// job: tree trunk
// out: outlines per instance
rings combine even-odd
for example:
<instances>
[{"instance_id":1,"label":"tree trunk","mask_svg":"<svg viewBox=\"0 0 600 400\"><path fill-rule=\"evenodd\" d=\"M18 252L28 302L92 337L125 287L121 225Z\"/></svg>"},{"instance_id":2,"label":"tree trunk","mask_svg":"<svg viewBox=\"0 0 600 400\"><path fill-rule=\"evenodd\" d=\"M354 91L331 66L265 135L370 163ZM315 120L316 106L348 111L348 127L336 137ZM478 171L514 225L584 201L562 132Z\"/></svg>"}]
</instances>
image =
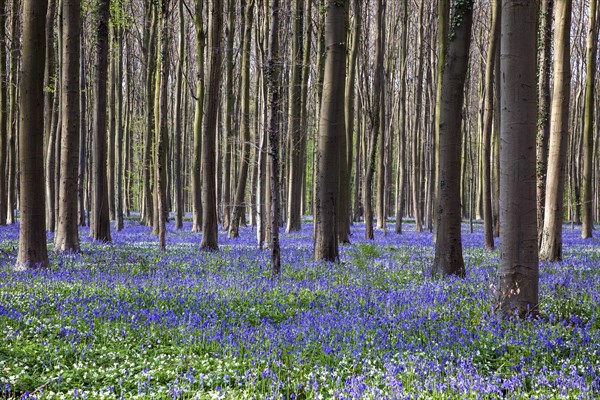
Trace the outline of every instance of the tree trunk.
<instances>
[{"instance_id":1,"label":"tree trunk","mask_svg":"<svg viewBox=\"0 0 600 400\"><path fill-rule=\"evenodd\" d=\"M485 71L483 123L482 161L483 173L483 206L484 232L485 248L489 250L494 250L492 209L491 168L491 142L494 108L494 77L495 61L499 39L499 26L500 0L493 0L491 4L492 10L490 31L488 42Z\"/></svg>"},{"instance_id":2,"label":"tree trunk","mask_svg":"<svg viewBox=\"0 0 600 400\"><path fill-rule=\"evenodd\" d=\"M183 118L184 103L183 100L183 71L186 60L185 39L186 33L185 29L183 0L178 0L179 20L179 58L177 66L176 88L175 127L173 134L174 157L173 164L174 169L173 173L174 183L173 181L175 200L175 229L181 229L183 225L184 208L183 197L183 186L181 177L182 169L182 154Z\"/></svg>"},{"instance_id":3,"label":"tree trunk","mask_svg":"<svg viewBox=\"0 0 600 400\"><path fill-rule=\"evenodd\" d=\"M10 103L9 124L9 143L8 155L9 159L8 172L8 180L7 195L8 199L7 224L13 224L16 220L15 209L16 211L16 172L17 166L16 143L16 137L18 133L17 94L17 87L19 80L19 66L21 33L20 18L22 13L20 0L12 0L11 30L11 46L10 69L9 103Z\"/></svg>"},{"instance_id":4,"label":"tree trunk","mask_svg":"<svg viewBox=\"0 0 600 400\"><path fill-rule=\"evenodd\" d=\"M233 174L232 167L232 154L234 146L233 117L234 97L234 77L233 79L234 67L233 57L234 49L235 21L235 6L233 0L227 0L228 18L226 30L227 44L227 50L225 58L226 85L225 108L223 115L225 119L225 129L223 143L223 158L222 191L223 219L222 223L223 229L228 230L231 224L231 179ZM241 9L243 14L245 0L242 0Z\"/></svg>"},{"instance_id":5,"label":"tree trunk","mask_svg":"<svg viewBox=\"0 0 600 400\"><path fill-rule=\"evenodd\" d=\"M502 247L499 270L499 286L496 296L497 306L505 316L536 314L538 307L538 286L539 276L537 242L536 195L535 135L537 118L536 79L536 60L532 55L536 50L536 32L537 2L526 0L503 0L501 16L501 105L501 123L500 132L502 145L500 149L500 239Z\"/></svg>"},{"instance_id":6,"label":"tree trunk","mask_svg":"<svg viewBox=\"0 0 600 400\"><path fill-rule=\"evenodd\" d=\"M385 92L385 76L384 61L386 26L386 2L381 2L381 16L378 10L378 30L376 64L377 62L375 74L378 75L375 79L380 81L374 89L374 97L373 104L380 102L376 108L377 112L375 118L379 119L377 127L379 131L377 144L378 148L377 153L378 153L376 171L377 180L376 185L376 208L377 222L376 227L383 230L386 218L385 207L385 153L386 131Z\"/></svg>"},{"instance_id":7,"label":"tree trunk","mask_svg":"<svg viewBox=\"0 0 600 400\"><path fill-rule=\"evenodd\" d=\"M169 19L170 0L162 0L161 5L160 52L158 56L156 80L157 96L158 100L156 106L158 108L154 114L158 116L156 135L155 177L157 197L157 210L159 245L159 250L165 250L166 244L166 219L168 211L166 202L167 198L166 184L167 176L167 161L168 131L168 91L170 62L169 55L170 28Z\"/></svg>"},{"instance_id":8,"label":"tree trunk","mask_svg":"<svg viewBox=\"0 0 600 400\"><path fill-rule=\"evenodd\" d=\"M472 0L464 2L453 2L451 12L454 21L458 20L450 30L442 81L438 83L442 85L439 114L439 149L438 196L436 208L437 227L436 231L435 256L432 271L432 276L447 275L455 275L463 277L465 273L464 261L462 251L461 226L460 174L462 136L462 113L466 75L468 69L473 6Z\"/></svg>"},{"instance_id":9,"label":"tree trunk","mask_svg":"<svg viewBox=\"0 0 600 400\"><path fill-rule=\"evenodd\" d=\"M6 20L6 0L0 0L0 35L0 70L0 225L6 225L6 220L8 208L7 183L7 172L6 167L7 163L8 121L8 114L9 110L8 103L8 92L7 87L8 85L6 53L6 36L5 32Z\"/></svg>"},{"instance_id":10,"label":"tree trunk","mask_svg":"<svg viewBox=\"0 0 600 400\"><path fill-rule=\"evenodd\" d=\"M550 96L550 87L552 40L552 16L554 4L554 0L542 0L541 7L539 25L539 43L538 62L539 66L538 81L538 123L536 149L537 171L537 210L538 232L538 245L541 246L544 221L544 212L546 192L546 178L548 163L548 149L550 133L550 120L549 116Z\"/></svg>"},{"instance_id":11,"label":"tree trunk","mask_svg":"<svg viewBox=\"0 0 600 400\"><path fill-rule=\"evenodd\" d=\"M56 118L55 111L57 108L57 89L55 73L56 69L54 57L54 23L56 12L56 0L50 0L47 7L45 35L45 63L44 88L48 88L44 91L44 115L45 127L44 140L46 152L45 157L45 180L46 214L46 229L53 232L55 224L54 202L55 196L54 192L55 184L55 135L54 122Z\"/></svg>"},{"instance_id":12,"label":"tree trunk","mask_svg":"<svg viewBox=\"0 0 600 400\"><path fill-rule=\"evenodd\" d=\"M222 55L221 47L222 25L222 0L212 0L208 3L210 7L209 20L209 72L207 88L207 98L204 123L204 132L202 136L202 155L201 159L202 167L202 236L201 249L206 250L218 250L218 228L216 194L216 152L217 120L219 105L219 96Z\"/></svg>"},{"instance_id":13,"label":"tree trunk","mask_svg":"<svg viewBox=\"0 0 600 400\"><path fill-rule=\"evenodd\" d=\"M23 10L23 45L19 103L19 128L20 206L21 213L20 219L19 250L15 270L23 270L30 268L46 268L49 264L46 243L43 158L44 114L38 111L43 110L44 98L43 93L44 81L45 23L47 4L46 0L25 0Z\"/></svg>"},{"instance_id":14,"label":"tree trunk","mask_svg":"<svg viewBox=\"0 0 600 400\"><path fill-rule=\"evenodd\" d=\"M193 214L192 229L193 233L202 231L202 219L203 211L201 183L202 134L204 101L204 60L205 34L203 24L203 6L204 0L196 0L195 16L196 42L196 58L198 75L196 85L195 113L194 120L193 149L192 194L192 210Z\"/></svg>"},{"instance_id":15,"label":"tree trunk","mask_svg":"<svg viewBox=\"0 0 600 400\"><path fill-rule=\"evenodd\" d=\"M115 134L114 159L115 163L114 170L114 181L115 187L114 194L115 228L118 232L124 228L123 213L123 139L124 133L123 116L124 102L122 86L123 88L123 28L119 27L114 31L117 36L115 45L118 46L114 53L117 61L113 64L116 68L116 89L115 87L116 102L115 106L116 112L116 127Z\"/></svg>"},{"instance_id":16,"label":"tree trunk","mask_svg":"<svg viewBox=\"0 0 600 400\"><path fill-rule=\"evenodd\" d=\"M301 210L303 168L305 168L301 146L302 136L306 133L302 131L301 110L303 106L302 99L302 75L303 50L304 0L293 0L293 17L292 28L293 36L292 40L291 67L289 89L288 128L289 146L291 154L289 167L288 192L288 209L286 232L297 231L301 229L301 220L302 210Z\"/></svg>"},{"instance_id":17,"label":"tree trunk","mask_svg":"<svg viewBox=\"0 0 600 400\"><path fill-rule=\"evenodd\" d=\"M87 95L86 64L84 30L80 30L80 58L79 62L80 66L79 74L80 82L79 104L80 112L80 121L78 167L78 186L77 188L78 196L79 226L86 226L85 192L86 161L87 149L87 120L86 116L87 102Z\"/></svg>"},{"instance_id":18,"label":"tree trunk","mask_svg":"<svg viewBox=\"0 0 600 400\"><path fill-rule=\"evenodd\" d=\"M551 110L549 155L548 162L548 172L546 180L546 193L543 230L540 251L541 260L557 261L562 258L562 240L563 202L566 159L569 134L569 109L571 72L570 71L570 39L571 17L571 0L557 0L554 15L555 24L553 74L554 79Z\"/></svg>"},{"instance_id":19,"label":"tree trunk","mask_svg":"<svg viewBox=\"0 0 600 400\"><path fill-rule=\"evenodd\" d=\"M401 67L400 78L399 102L398 111L398 133L397 156L397 169L396 208L396 214L395 231L398 235L402 233L402 220L404 212L404 193L406 170L406 146L405 142L406 138L406 83L407 57L408 9L408 0L403 0L402 19L402 29L400 41L400 69ZM435 194L433 198L438 198Z\"/></svg>"},{"instance_id":20,"label":"tree trunk","mask_svg":"<svg viewBox=\"0 0 600 400\"><path fill-rule=\"evenodd\" d=\"M317 187L316 218L316 234L314 238L314 260L338 261L339 257L337 225L340 178L339 170L341 162L346 163L347 159L340 159L339 144L345 132L344 101L345 87L345 78L346 32L345 25L347 9L344 1L327 0L328 8L325 25L325 46L327 54L325 62L323 87L319 125Z\"/></svg>"},{"instance_id":21,"label":"tree trunk","mask_svg":"<svg viewBox=\"0 0 600 400\"><path fill-rule=\"evenodd\" d=\"M598 42L598 13L596 0L590 0L589 14L590 22L587 36L586 55L586 77L584 113L583 142L583 183L582 187L583 191L582 224L581 238L591 238L594 224L593 211L592 167L593 163L594 135L594 119L595 107L594 103L596 68L596 58Z\"/></svg>"},{"instance_id":22,"label":"tree trunk","mask_svg":"<svg viewBox=\"0 0 600 400\"><path fill-rule=\"evenodd\" d=\"M241 99L241 108L240 145L241 152L239 157L240 162L238 178L234 202L233 215L230 222L229 237L232 238L240 236L238 230L240 222L245 216L245 201L246 185L248 177L250 147L250 63L252 36L253 12L254 0L249 0L246 7L244 25L245 29L242 54Z\"/></svg>"},{"instance_id":23,"label":"tree trunk","mask_svg":"<svg viewBox=\"0 0 600 400\"><path fill-rule=\"evenodd\" d=\"M106 119L107 101L108 55L109 42L108 33L109 11L109 0L99 0L98 6L97 27L95 90L96 98L94 104L94 129L92 174L93 180L93 188L92 225L90 233L93 240L107 242L111 241L108 201L106 165L106 141L107 123Z\"/></svg>"},{"instance_id":24,"label":"tree trunk","mask_svg":"<svg viewBox=\"0 0 600 400\"><path fill-rule=\"evenodd\" d=\"M58 219L58 226L54 243L54 250L58 252L79 252L77 186L78 188L79 141L80 129L79 74L81 15L80 2L76 0L62 0L62 38L61 97L62 126L61 131L61 160L59 188Z\"/></svg>"},{"instance_id":25,"label":"tree trunk","mask_svg":"<svg viewBox=\"0 0 600 400\"><path fill-rule=\"evenodd\" d=\"M278 277L281 271L280 260L279 229L279 127L279 120L278 116L279 112L280 86L279 80L280 70L279 64L280 60L279 43L280 26L279 25L279 0L272 0L271 5L271 24L269 42L269 52L267 68L267 81L269 93L269 114L268 137L269 157L270 205L270 238L272 275Z\"/></svg>"},{"instance_id":26,"label":"tree trunk","mask_svg":"<svg viewBox=\"0 0 600 400\"><path fill-rule=\"evenodd\" d=\"M152 145L154 134L155 123L154 118L154 103L155 93L154 88L156 64L156 55L157 17L155 9L154 2L148 0L146 16L148 26L146 33L146 50L145 55L146 59L145 80L146 98L144 147L143 158L143 193L142 222L148 226L153 226L153 214L154 210L151 183L152 172L151 168L152 164Z\"/></svg>"}]
</instances>

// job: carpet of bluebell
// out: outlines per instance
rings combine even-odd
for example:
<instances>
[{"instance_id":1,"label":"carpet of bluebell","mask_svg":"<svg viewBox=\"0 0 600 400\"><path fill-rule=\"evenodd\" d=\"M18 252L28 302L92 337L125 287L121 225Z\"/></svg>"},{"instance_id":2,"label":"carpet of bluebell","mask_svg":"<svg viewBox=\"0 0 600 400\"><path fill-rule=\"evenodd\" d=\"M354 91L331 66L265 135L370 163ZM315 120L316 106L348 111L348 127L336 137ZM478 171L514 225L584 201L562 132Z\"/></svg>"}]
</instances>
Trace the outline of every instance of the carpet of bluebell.
<instances>
[{"instance_id":1,"label":"carpet of bluebell","mask_svg":"<svg viewBox=\"0 0 600 400\"><path fill-rule=\"evenodd\" d=\"M270 251L257 249L252 228L241 228L241 238L229 239L220 231L220 252L202 252L199 248L201 234L191 233L188 222L180 232L168 225L168 251L160 253L152 230L130 219L122 232L113 232L113 244L91 243L87 228L81 228L82 254L73 255L51 255L51 270L13 271L18 245L18 225L0 227L0 398L175 399L505 399L600 398L600 239L579 239L579 230L564 226L564 262L541 265L539 318L520 321L502 318L492 309L499 252L484 251L481 227L476 224L474 234L464 225L463 239L467 277L432 280L427 273L433 259L434 247L431 233L416 233L413 226L405 223L403 235L376 231L375 242L365 241L363 225L353 225L350 245L341 246L341 263L333 264L312 261L312 225L306 224L301 232L282 234L282 276L276 282L270 278Z\"/></svg>"}]
</instances>

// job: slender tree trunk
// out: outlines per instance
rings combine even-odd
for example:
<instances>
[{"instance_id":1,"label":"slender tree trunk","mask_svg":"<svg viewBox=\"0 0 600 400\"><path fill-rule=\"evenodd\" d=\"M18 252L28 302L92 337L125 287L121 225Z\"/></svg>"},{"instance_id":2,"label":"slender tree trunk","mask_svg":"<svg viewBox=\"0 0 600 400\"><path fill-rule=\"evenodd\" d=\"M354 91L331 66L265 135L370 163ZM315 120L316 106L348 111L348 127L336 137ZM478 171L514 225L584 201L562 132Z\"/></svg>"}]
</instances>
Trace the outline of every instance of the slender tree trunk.
<instances>
[{"instance_id":1,"label":"slender tree trunk","mask_svg":"<svg viewBox=\"0 0 600 400\"><path fill-rule=\"evenodd\" d=\"M239 237L239 222L244 218L246 209L244 201L248 176L250 149L250 80L251 49L252 37L253 13L254 0L249 0L246 7L244 25L245 29L242 54L241 101L240 150L241 148L239 172L234 202L233 215L230 223L229 238Z\"/></svg>"},{"instance_id":2,"label":"slender tree trunk","mask_svg":"<svg viewBox=\"0 0 600 400\"><path fill-rule=\"evenodd\" d=\"M324 72L323 90L319 123L318 159L316 221L316 234L314 240L314 260L338 261L339 257L337 225L340 178L339 170L341 162L346 163L346 159L340 159L339 144L345 133L344 103L343 99L345 92L345 57L347 49L345 24L347 10L346 1L328 0L327 4L328 8L325 25L325 45L327 53Z\"/></svg>"},{"instance_id":3,"label":"slender tree trunk","mask_svg":"<svg viewBox=\"0 0 600 400\"><path fill-rule=\"evenodd\" d=\"M43 152L44 116L41 112L44 101L43 90L44 86L45 20L48 3L44 0L25 0L23 10L23 52L21 74L19 104L19 156L20 178L20 226L18 258L15 266L15 270L23 270L29 268L46 268L49 264L46 243L44 187Z\"/></svg>"},{"instance_id":4,"label":"slender tree trunk","mask_svg":"<svg viewBox=\"0 0 600 400\"><path fill-rule=\"evenodd\" d=\"M183 101L183 71L186 60L185 41L186 36L183 0L178 0L179 20L179 58L177 66L176 89L175 124L175 128L173 134L173 142L174 149L173 153L174 179L173 183L175 195L175 229L182 229L184 212L183 193L183 186L181 177L182 169L182 145L183 127L184 123L183 118L183 112L184 108Z\"/></svg>"},{"instance_id":5,"label":"slender tree trunk","mask_svg":"<svg viewBox=\"0 0 600 400\"><path fill-rule=\"evenodd\" d=\"M292 33L293 31L291 58L291 67L289 87L288 130L290 157L287 200L288 206L286 232L297 231L301 229L302 182L304 165L302 150L300 144L302 140L302 122L301 117L303 81L302 63L304 54L303 50L304 0L293 0L293 12Z\"/></svg>"},{"instance_id":6,"label":"slender tree trunk","mask_svg":"<svg viewBox=\"0 0 600 400\"><path fill-rule=\"evenodd\" d=\"M156 139L155 174L157 197L157 209L159 244L159 250L165 250L166 244L166 217L168 212L167 205L167 194L166 187L167 173L166 168L167 168L168 112L168 91L170 62L169 55L170 28L169 19L170 0L161 0L161 7L160 50L156 78L157 98L158 100L156 105L157 109L156 114L158 118L156 130Z\"/></svg>"},{"instance_id":7,"label":"slender tree trunk","mask_svg":"<svg viewBox=\"0 0 600 400\"><path fill-rule=\"evenodd\" d=\"M377 113L375 117L379 119L378 126L378 143L376 173L377 178L376 187L376 210L377 220L376 227L380 229L384 228L386 216L385 209L385 160L386 126L385 95L385 70L384 65L386 42L386 0L380 3L381 9L381 16L378 11L378 29L376 61L377 64L375 74L381 76L374 79L379 80L378 88L374 88L374 99L373 103L380 102L376 107Z\"/></svg>"},{"instance_id":8,"label":"slender tree trunk","mask_svg":"<svg viewBox=\"0 0 600 400\"><path fill-rule=\"evenodd\" d=\"M232 156L234 141L233 125L234 89L234 79L233 77L234 69L233 57L234 49L235 23L234 0L227 0L228 18L226 30L226 36L227 50L225 58L226 86L225 93L225 109L223 115L225 119L225 129L223 142L223 159L222 188L223 222L223 229L228 230L231 224L231 179L234 171L232 171ZM241 7L242 13L245 6L245 0L241 0Z\"/></svg>"},{"instance_id":9,"label":"slender tree trunk","mask_svg":"<svg viewBox=\"0 0 600 400\"><path fill-rule=\"evenodd\" d=\"M461 226L460 174L462 135L462 112L464 97L464 88L469 61L470 41L472 21L473 5L472 1L453 2L451 11L455 21L458 17L460 22L452 26L445 59L445 65L441 82L442 90L440 99L439 120L439 156L438 197L436 209L437 225L436 235L435 256L432 271L432 276L443 275L456 275L461 277L465 275L465 269L462 251Z\"/></svg>"},{"instance_id":10,"label":"slender tree trunk","mask_svg":"<svg viewBox=\"0 0 600 400\"><path fill-rule=\"evenodd\" d=\"M537 2L526 0L503 0L501 15L501 105L501 125L500 132L502 145L500 149L500 241L502 246L499 270L499 286L496 299L498 307L504 315L512 316L516 313L522 316L538 311L538 287L539 277L537 235L536 198L535 132L537 119L536 78L536 59L532 56L536 49L536 20L538 8Z\"/></svg>"},{"instance_id":11,"label":"slender tree trunk","mask_svg":"<svg viewBox=\"0 0 600 400\"><path fill-rule=\"evenodd\" d=\"M550 133L550 143L548 163L548 173L546 181L546 193L543 231L539 257L544 260L555 261L562 259L562 241L563 201L566 159L569 133L569 118L570 82L571 77L570 66L570 39L571 17L571 0L556 0L554 19L556 21L554 43L553 75L554 79L551 110Z\"/></svg>"},{"instance_id":12,"label":"slender tree trunk","mask_svg":"<svg viewBox=\"0 0 600 400\"><path fill-rule=\"evenodd\" d=\"M550 132L550 120L549 116L550 98L551 52L552 52L552 16L554 4L554 0L542 0L541 5L539 25L539 41L538 63L539 67L538 80L538 123L536 149L537 171L537 210L538 232L538 245L541 246L544 221L544 215L546 191L546 177L548 165L548 151Z\"/></svg>"},{"instance_id":13,"label":"slender tree trunk","mask_svg":"<svg viewBox=\"0 0 600 400\"><path fill-rule=\"evenodd\" d=\"M204 100L204 60L205 34L203 24L203 6L204 0L196 0L195 17L196 41L196 59L198 75L196 85L195 113L194 120L193 150L192 192L192 210L193 214L192 231L199 232L202 230L202 216L203 212L201 182L202 135Z\"/></svg>"},{"instance_id":14,"label":"slender tree trunk","mask_svg":"<svg viewBox=\"0 0 600 400\"><path fill-rule=\"evenodd\" d=\"M583 137L583 183L582 187L583 191L582 224L581 238L591 238L594 224L593 211L592 169L594 149L594 119L595 107L594 103L596 68L596 59L598 43L598 12L596 0L590 0L589 13L590 22L587 36L586 55L586 72Z\"/></svg>"},{"instance_id":15,"label":"slender tree trunk","mask_svg":"<svg viewBox=\"0 0 600 400\"><path fill-rule=\"evenodd\" d=\"M58 227L54 243L54 250L58 252L79 252L77 187L78 183L80 118L79 90L80 90L79 74L81 15L80 1L76 0L62 0L62 40L61 97L61 106L62 120L61 135L62 141L60 145L61 157L58 212Z\"/></svg>"},{"instance_id":16,"label":"slender tree trunk","mask_svg":"<svg viewBox=\"0 0 600 400\"><path fill-rule=\"evenodd\" d=\"M6 225L6 220L8 208L7 183L7 171L6 167L8 158L7 156L8 146L8 115L9 110L8 103L8 86L7 65L6 42L5 25L6 27L6 0L0 0L0 43L2 44L0 47L0 225Z\"/></svg>"},{"instance_id":17,"label":"slender tree trunk","mask_svg":"<svg viewBox=\"0 0 600 400\"><path fill-rule=\"evenodd\" d=\"M268 131L270 196L270 237L272 275L276 277L280 275L281 269L279 237L279 122L278 113L279 115L280 85L279 80L280 74L279 33L280 35L279 16L279 0L271 0L271 25L269 37L269 51L267 69L267 81L269 93L269 120Z\"/></svg>"},{"instance_id":18,"label":"slender tree trunk","mask_svg":"<svg viewBox=\"0 0 600 400\"><path fill-rule=\"evenodd\" d=\"M114 156L115 165L114 166L114 181L115 187L114 194L115 228L118 232L124 228L123 213L123 139L124 133L123 116L124 102L122 86L123 86L123 28L120 27L115 30L117 36L115 45L117 46L114 53L117 61L113 64L116 68L116 86L115 90L116 100L116 121Z\"/></svg>"},{"instance_id":19,"label":"slender tree trunk","mask_svg":"<svg viewBox=\"0 0 600 400\"><path fill-rule=\"evenodd\" d=\"M155 93L154 88L156 64L156 42L158 18L155 10L154 2L148 0L146 14L146 18L150 21L147 29L145 83L146 95L146 104L145 127L143 161L143 195L142 222L148 226L152 226L154 218L153 214L154 210L151 183L152 172L151 168L152 164L152 145L154 134L155 123L154 116L154 103Z\"/></svg>"},{"instance_id":20,"label":"slender tree trunk","mask_svg":"<svg viewBox=\"0 0 600 400\"><path fill-rule=\"evenodd\" d=\"M218 227L216 197L216 153L217 119L219 104L219 96L222 55L221 47L222 25L222 0L212 0L208 3L210 7L209 20L209 74L207 88L207 100L205 109L204 130L202 137L202 155L201 159L202 167L202 237L201 248L205 250L218 250Z\"/></svg>"},{"instance_id":21,"label":"slender tree trunk","mask_svg":"<svg viewBox=\"0 0 600 400\"><path fill-rule=\"evenodd\" d=\"M406 170L406 146L405 142L406 134L406 83L407 59L407 55L408 11L408 0L403 0L402 17L402 29L400 41L400 66L401 70L400 77L399 103L398 110L398 125L397 164L398 173L396 195L396 214L395 231L398 235L402 233L402 220L404 212L404 193ZM434 194L434 200L438 196Z\"/></svg>"},{"instance_id":22,"label":"slender tree trunk","mask_svg":"<svg viewBox=\"0 0 600 400\"><path fill-rule=\"evenodd\" d=\"M79 226L86 226L85 189L86 163L87 145L87 120L86 116L87 102L86 55L85 50L84 29L80 30L80 49L79 72L80 85L79 90L79 107L80 111L79 134L78 176L77 190L78 196Z\"/></svg>"},{"instance_id":23,"label":"slender tree trunk","mask_svg":"<svg viewBox=\"0 0 600 400\"><path fill-rule=\"evenodd\" d=\"M94 121L93 158L92 174L93 178L93 197L92 216L93 224L90 232L92 239L105 242L111 242L108 200L106 165L106 141L107 123L106 119L107 99L108 57L109 40L108 36L109 8L109 0L99 0L98 6L97 25L96 63L95 84Z\"/></svg>"},{"instance_id":24,"label":"slender tree trunk","mask_svg":"<svg viewBox=\"0 0 600 400\"><path fill-rule=\"evenodd\" d=\"M492 144L491 140L494 110L494 75L496 52L499 41L499 28L500 0L492 0L492 5L490 33L488 40L485 73L485 88L483 118L482 166L483 168L483 202L484 232L485 248L490 250L494 249L491 185L491 148Z\"/></svg>"},{"instance_id":25,"label":"slender tree trunk","mask_svg":"<svg viewBox=\"0 0 600 400\"><path fill-rule=\"evenodd\" d=\"M7 223L12 225L16 220L15 212L16 208L16 172L17 166L16 143L16 136L18 135L17 92L17 87L19 80L19 65L20 53L21 31L20 18L22 13L20 0L12 0L11 30L11 46L10 69L9 103L10 107L9 114L9 144L8 155L9 159L8 172L8 181L7 194L8 200Z\"/></svg>"},{"instance_id":26,"label":"slender tree trunk","mask_svg":"<svg viewBox=\"0 0 600 400\"><path fill-rule=\"evenodd\" d=\"M46 229L50 231L54 231L55 222L54 203L55 196L54 192L55 182L55 160L54 156L55 148L55 131L53 121L56 120L54 111L57 107L56 104L57 98L56 94L57 90L55 71L56 72L54 56L54 23L56 11L56 0L50 0L47 7L45 31L45 64L44 87L47 88L44 92L44 115L45 127L44 140L46 152L45 159L45 178L46 216Z\"/></svg>"}]
</instances>

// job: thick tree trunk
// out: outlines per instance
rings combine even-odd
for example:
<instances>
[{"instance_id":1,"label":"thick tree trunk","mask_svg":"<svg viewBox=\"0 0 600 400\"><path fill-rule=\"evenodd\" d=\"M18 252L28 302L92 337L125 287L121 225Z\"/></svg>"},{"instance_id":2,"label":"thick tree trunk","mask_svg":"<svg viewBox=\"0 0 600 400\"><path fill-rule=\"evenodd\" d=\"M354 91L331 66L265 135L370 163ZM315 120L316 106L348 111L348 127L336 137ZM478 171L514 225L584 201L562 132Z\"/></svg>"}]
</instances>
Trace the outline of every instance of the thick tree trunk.
<instances>
[{"instance_id":1,"label":"thick tree trunk","mask_svg":"<svg viewBox=\"0 0 600 400\"><path fill-rule=\"evenodd\" d=\"M587 36L586 53L586 78L584 112L583 141L583 183L582 187L583 191L582 224L581 238L591 238L594 224L593 211L592 167L593 163L594 147L594 123L595 107L594 103L596 68L596 58L598 43L598 12L596 0L590 0L589 14L590 22Z\"/></svg>"},{"instance_id":2,"label":"thick tree trunk","mask_svg":"<svg viewBox=\"0 0 600 400\"><path fill-rule=\"evenodd\" d=\"M222 55L221 45L222 27L222 0L211 0L209 4L210 8L209 19L209 73L207 87L207 98L204 123L204 132L202 136L202 155L201 159L202 171L202 237L201 248L205 250L218 250L218 226L216 196L216 152L217 120L219 105L219 96Z\"/></svg>"},{"instance_id":3,"label":"thick tree trunk","mask_svg":"<svg viewBox=\"0 0 600 400\"><path fill-rule=\"evenodd\" d=\"M80 2L76 0L62 0L62 48L61 87L61 106L62 120L61 135L62 141L60 145L61 157L58 212L58 226L54 243L54 250L58 252L76 252L80 251L78 231L78 206L77 197L79 153L80 117L79 91L80 89L79 74L81 15Z\"/></svg>"},{"instance_id":4,"label":"thick tree trunk","mask_svg":"<svg viewBox=\"0 0 600 400\"><path fill-rule=\"evenodd\" d=\"M439 154L438 197L436 207L437 228L436 230L435 257L432 270L432 276L447 275L465 276L465 269L462 251L461 226L460 174L462 135L462 111L464 96L464 88L469 61L470 40L472 21L473 5L471 1L453 3L451 12L455 20L459 18L459 23L452 26L445 59L445 65L441 82L442 88L439 113Z\"/></svg>"},{"instance_id":5,"label":"thick tree trunk","mask_svg":"<svg viewBox=\"0 0 600 400\"><path fill-rule=\"evenodd\" d=\"M91 237L95 240L106 242L111 242L108 202L106 163L106 141L107 123L106 119L107 101L108 55L109 42L108 44L109 0L99 0L97 22L95 90L96 98L94 104L94 129L93 152L93 164L92 168L93 186L92 194L93 196Z\"/></svg>"},{"instance_id":6,"label":"thick tree trunk","mask_svg":"<svg viewBox=\"0 0 600 400\"><path fill-rule=\"evenodd\" d=\"M562 241L563 201L567 151L569 135L569 117L570 83L571 76L570 67L571 0L557 0L554 15L555 24L553 74L554 79L551 110L550 133L550 142L548 164L548 172L546 180L546 193L544 219L540 256L541 260L557 261L562 258Z\"/></svg>"},{"instance_id":7,"label":"thick tree trunk","mask_svg":"<svg viewBox=\"0 0 600 400\"><path fill-rule=\"evenodd\" d=\"M20 178L20 226L18 258L15 266L15 270L23 270L29 268L46 268L49 264L46 243L43 158L44 115L39 111L43 109L44 99L43 93L44 83L45 21L47 8L47 2L43 0L25 0L23 10L23 46L19 103L19 156Z\"/></svg>"},{"instance_id":8,"label":"thick tree trunk","mask_svg":"<svg viewBox=\"0 0 600 400\"><path fill-rule=\"evenodd\" d=\"M234 146L233 117L234 99L234 77L233 79L234 67L233 57L234 49L235 23L234 0L227 0L228 18L226 30L226 36L227 50L225 58L226 85L225 92L225 108L223 116L225 119L225 131L223 137L223 152L222 195L222 208L223 216L222 225L224 230L229 230L231 223L231 209L232 205L231 184L232 176L234 173L232 166L232 154ZM242 14L245 5L241 4ZM240 1L245 3L245 0Z\"/></svg>"},{"instance_id":9,"label":"thick tree trunk","mask_svg":"<svg viewBox=\"0 0 600 400\"><path fill-rule=\"evenodd\" d=\"M316 218L316 234L314 240L314 260L338 261L339 257L337 224L340 178L339 169L342 162L347 163L346 159L340 159L340 153L338 147L342 137L345 133L345 122L343 97L345 93L345 55L347 50L345 25L347 9L344 1L329 0L325 26L325 45L327 53L325 64L322 99L319 123L318 160Z\"/></svg>"},{"instance_id":10,"label":"thick tree trunk","mask_svg":"<svg viewBox=\"0 0 600 400\"><path fill-rule=\"evenodd\" d=\"M536 80L536 60L532 55L536 50L536 32L537 2L526 0L503 0L501 16L501 106L500 191L500 239L502 247L499 270L499 286L496 299L498 308L507 316L512 316L516 313L522 316L537 312L538 304L538 284L539 278L537 237L536 194L535 136L537 117Z\"/></svg>"}]
</instances>

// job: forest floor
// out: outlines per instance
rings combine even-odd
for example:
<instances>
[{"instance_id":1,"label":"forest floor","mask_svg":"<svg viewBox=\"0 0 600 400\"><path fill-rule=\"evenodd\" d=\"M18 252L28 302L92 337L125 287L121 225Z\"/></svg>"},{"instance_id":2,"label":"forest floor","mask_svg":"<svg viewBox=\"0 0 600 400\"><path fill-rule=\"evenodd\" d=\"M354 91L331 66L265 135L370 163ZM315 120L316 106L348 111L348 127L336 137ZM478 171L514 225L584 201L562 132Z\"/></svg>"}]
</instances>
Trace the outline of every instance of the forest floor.
<instances>
[{"instance_id":1,"label":"forest floor","mask_svg":"<svg viewBox=\"0 0 600 400\"><path fill-rule=\"evenodd\" d=\"M82 254L51 256L52 270L14 273L19 226L0 227L0 398L126 398L193 398L378 399L427 398L442 399L517 398L596 398L600 397L600 239L579 240L579 230L564 226L564 262L541 265L540 292L540 318L526 321L502 320L492 309L499 252L485 252L480 225L472 235L465 224L463 239L467 277L433 280L426 274L435 253L431 233L416 233L413 226L405 223L403 235L396 235L391 224L387 236L377 230L375 242L364 241L364 225L353 225L352 245L342 245L340 264L312 262L312 225L306 224L301 232L282 235L282 276L277 283L270 278L269 251L257 249L252 228L242 228L240 238L229 239L220 231L220 252L200 252L200 234L190 233L189 222L179 232L168 226L167 251L160 254L152 231L135 221L127 221L125 230L113 233L113 244L105 245L90 242L87 228L81 228Z\"/></svg>"}]
</instances>

